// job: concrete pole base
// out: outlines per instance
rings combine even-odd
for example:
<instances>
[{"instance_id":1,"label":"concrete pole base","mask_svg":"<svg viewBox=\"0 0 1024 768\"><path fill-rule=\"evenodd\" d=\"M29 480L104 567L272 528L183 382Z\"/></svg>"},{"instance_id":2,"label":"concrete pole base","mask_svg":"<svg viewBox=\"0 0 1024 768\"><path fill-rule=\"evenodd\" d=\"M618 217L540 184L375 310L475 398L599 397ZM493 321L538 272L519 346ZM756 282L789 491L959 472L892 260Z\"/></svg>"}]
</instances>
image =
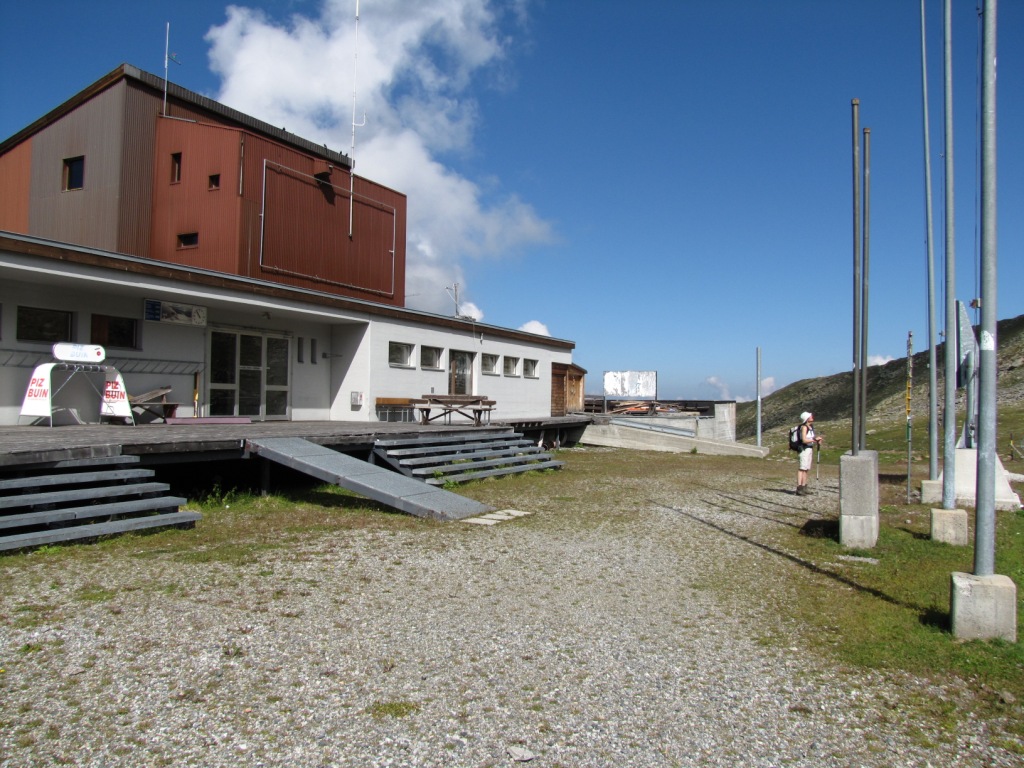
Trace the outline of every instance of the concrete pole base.
<instances>
[{"instance_id":1,"label":"concrete pole base","mask_svg":"<svg viewBox=\"0 0 1024 768\"><path fill-rule=\"evenodd\" d=\"M840 457L840 544L846 547L864 549L874 548L877 543L879 523L878 455L876 451L861 451L855 456L849 453Z\"/></svg>"},{"instance_id":2,"label":"concrete pole base","mask_svg":"<svg viewBox=\"0 0 1024 768\"><path fill-rule=\"evenodd\" d=\"M1000 639L1015 644L1017 623L1016 610L1016 585L1008 576L1000 575L979 576L954 571L951 577L951 613L952 633L957 640L985 640Z\"/></svg>"},{"instance_id":3,"label":"concrete pole base","mask_svg":"<svg viewBox=\"0 0 1024 768\"><path fill-rule=\"evenodd\" d=\"M933 504L942 503L943 489L943 482L940 478L936 480L921 480L920 498L921 504Z\"/></svg>"},{"instance_id":4,"label":"concrete pole base","mask_svg":"<svg viewBox=\"0 0 1024 768\"><path fill-rule=\"evenodd\" d=\"M932 508L931 513L931 540L957 546L965 546L969 545L968 528L968 516L966 510L956 509L949 510Z\"/></svg>"}]
</instances>

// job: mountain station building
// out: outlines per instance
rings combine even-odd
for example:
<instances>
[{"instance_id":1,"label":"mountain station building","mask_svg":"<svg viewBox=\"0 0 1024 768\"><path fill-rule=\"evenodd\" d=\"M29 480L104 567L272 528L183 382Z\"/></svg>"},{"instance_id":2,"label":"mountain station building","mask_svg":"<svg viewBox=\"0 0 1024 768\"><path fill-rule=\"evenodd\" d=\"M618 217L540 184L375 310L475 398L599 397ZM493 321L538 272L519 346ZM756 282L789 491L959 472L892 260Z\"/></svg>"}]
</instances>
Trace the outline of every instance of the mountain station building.
<instances>
[{"instance_id":1,"label":"mountain station building","mask_svg":"<svg viewBox=\"0 0 1024 768\"><path fill-rule=\"evenodd\" d=\"M54 344L103 347L106 365L119 371L129 396L158 391L188 416L303 421L385 421L414 419L407 401L429 394L485 396L495 404L495 418L513 421L583 412L584 371L573 363L574 342L405 308L406 196L355 174L349 157L265 123L129 65L122 65L0 145L0 424L25 424L21 409L34 370L53 361ZM64 381L68 398L80 384Z\"/></svg>"}]
</instances>

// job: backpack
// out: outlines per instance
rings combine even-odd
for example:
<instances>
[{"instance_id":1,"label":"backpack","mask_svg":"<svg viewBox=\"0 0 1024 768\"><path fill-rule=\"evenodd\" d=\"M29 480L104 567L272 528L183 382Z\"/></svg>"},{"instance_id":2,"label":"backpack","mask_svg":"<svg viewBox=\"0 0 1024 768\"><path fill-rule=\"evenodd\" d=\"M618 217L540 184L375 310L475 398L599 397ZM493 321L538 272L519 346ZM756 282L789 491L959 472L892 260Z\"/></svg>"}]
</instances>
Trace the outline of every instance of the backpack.
<instances>
[{"instance_id":1,"label":"backpack","mask_svg":"<svg viewBox=\"0 0 1024 768\"><path fill-rule=\"evenodd\" d=\"M805 447L800 438L800 427L803 425L798 425L790 429L789 434L789 449L800 452Z\"/></svg>"}]
</instances>

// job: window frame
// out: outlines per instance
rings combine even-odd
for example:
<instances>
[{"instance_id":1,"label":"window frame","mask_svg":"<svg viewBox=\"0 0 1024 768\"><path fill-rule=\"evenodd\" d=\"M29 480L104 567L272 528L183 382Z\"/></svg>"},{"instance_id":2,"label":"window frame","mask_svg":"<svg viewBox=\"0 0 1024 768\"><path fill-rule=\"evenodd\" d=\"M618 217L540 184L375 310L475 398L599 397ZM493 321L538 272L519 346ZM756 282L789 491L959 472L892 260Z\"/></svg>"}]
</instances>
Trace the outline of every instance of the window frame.
<instances>
[{"instance_id":1,"label":"window frame","mask_svg":"<svg viewBox=\"0 0 1024 768\"><path fill-rule=\"evenodd\" d=\"M485 375L500 375L500 364L501 356L496 354L486 353L482 353L481 358L481 372Z\"/></svg>"},{"instance_id":2,"label":"window frame","mask_svg":"<svg viewBox=\"0 0 1024 768\"><path fill-rule=\"evenodd\" d=\"M519 377L520 375L519 368L520 358L515 356L505 355L503 358L503 364L502 371L504 376L511 377ZM511 364L511 372L510 369L510 362Z\"/></svg>"},{"instance_id":3,"label":"window frame","mask_svg":"<svg viewBox=\"0 0 1024 768\"><path fill-rule=\"evenodd\" d=\"M424 370L444 370L443 363L443 348L426 345L420 345L420 353L419 358L420 364L420 368ZM428 352L436 353L436 361L432 364L424 359Z\"/></svg>"},{"instance_id":4,"label":"window frame","mask_svg":"<svg viewBox=\"0 0 1024 768\"><path fill-rule=\"evenodd\" d=\"M182 152L171 153L170 184L180 184L182 180Z\"/></svg>"},{"instance_id":5,"label":"window frame","mask_svg":"<svg viewBox=\"0 0 1024 768\"><path fill-rule=\"evenodd\" d=\"M539 361L535 359L527 359L523 358L523 378L537 379L540 378L539 373Z\"/></svg>"},{"instance_id":6,"label":"window frame","mask_svg":"<svg viewBox=\"0 0 1024 768\"><path fill-rule=\"evenodd\" d=\"M92 313L90 320L90 343L100 345L106 348L139 350L141 346L139 332L141 327L138 319L134 318L96 313ZM116 325L122 322L130 323L131 331L131 344L118 343L124 339L116 339L112 342L110 332L111 320L119 322L114 324Z\"/></svg>"},{"instance_id":7,"label":"window frame","mask_svg":"<svg viewBox=\"0 0 1024 768\"><path fill-rule=\"evenodd\" d=\"M64 158L62 166L62 191L66 192L73 191L79 191L84 189L85 157L83 154L75 157ZM77 184L73 183L77 180Z\"/></svg>"},{"instance_id":8,"label":"window frame","mask_svg":"<svg viewBox=\"0 0 1024 768\"><path fill-rule=\"evenodd\" d=\"M415 349L415 345L407 342L389 341L388 363L390 367L397 368L411 369L414 368L412 362ZM396 351L405 353L401 357L405 362L399 362L395 354Z\"/></svg>"},{"instance_id":9,"label":"window frame","mask_svg":"<svg viewBox=\"0 0 1024 768\"><path fill-rule=\"evenodd\" d=\"M177 250L184 250L195 249L199 247L199 232L189 232L187 233L179 233L177 236Z\"/></svg>"},{"instance_id":10,"label":"window frame","mask_svg":"<svg viewBox=\"0 0 1024 768\"><path fill-rule=\"evenodd\" d=\"M70 311L40 307L18 305L16 309L16 338L18 342L51 344L63 342L72 342L74 338L74 313ZM37 337L23 336L23 329L27 318L23 318L23 312L37 312L50 314L56 316L63 316L66 322L64 333L47 335L41 334Z\"/></svg>"}]
</instances>

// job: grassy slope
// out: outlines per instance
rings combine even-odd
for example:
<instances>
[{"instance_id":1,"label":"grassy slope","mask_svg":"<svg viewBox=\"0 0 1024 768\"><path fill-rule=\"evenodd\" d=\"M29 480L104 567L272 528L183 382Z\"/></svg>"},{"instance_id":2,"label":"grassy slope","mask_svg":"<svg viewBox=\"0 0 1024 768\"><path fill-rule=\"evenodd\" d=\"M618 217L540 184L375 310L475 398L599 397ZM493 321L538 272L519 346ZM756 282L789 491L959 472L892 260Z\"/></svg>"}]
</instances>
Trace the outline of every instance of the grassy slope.
<instances>
[{"instance_id":1,"label":"grassy slope","mask_svg":"<svg viewBox=\"0 0 1024 768\"><path fill-rule=\"evenodd\" d=\"M852 408L852 373L848 371L825 377L797 381L762 399L762 436L766 444L784 447L786 429L797 423L800 412L807 410L814 411L819 430L836 434L837 440L831 441L833 450L839 450L839 442L848 442ZM905 447L907 362L905 357L868 370L868 448L885 450L893 439ZM1007 454L1006 441L1024 431L1024 315L998 323L998 393L1000 453ZM929 405L928 350L913 355L913 386L911 396L914 433L926 441ZM737 439L751 442L756 436L757 407L755 402L737 404ZM940 419L944 395L943 382L944 358L942 345L936 351L938 390L937 395ZM958 392L958 408L963 408L963 390Z\"/></svg>"}]
</instances>

